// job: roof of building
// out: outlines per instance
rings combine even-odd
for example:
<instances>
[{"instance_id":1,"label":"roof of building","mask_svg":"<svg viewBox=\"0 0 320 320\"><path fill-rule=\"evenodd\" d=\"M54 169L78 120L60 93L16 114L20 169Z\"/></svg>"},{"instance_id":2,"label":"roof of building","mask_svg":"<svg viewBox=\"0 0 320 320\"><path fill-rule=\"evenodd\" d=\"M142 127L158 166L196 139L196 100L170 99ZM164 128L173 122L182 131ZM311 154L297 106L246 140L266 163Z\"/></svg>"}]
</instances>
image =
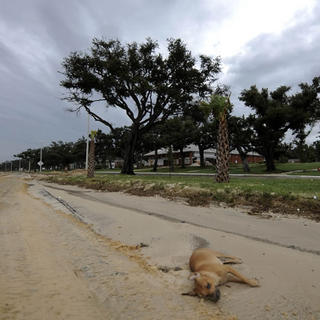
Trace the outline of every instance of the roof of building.
<instances>
[{"instance_id":1,"label":"roof of building","mask_svg":"<svg viewBox=\"0 0 320 320\"><path fill-rule=\"evenodd\" d=\"M190 144L183 149L184 152L199 152L199 149L197 145L191 144ZM163 155L168 154L169 148L160 148L162 149L158 149L158 155ZM216 149L209 148L211 149L205 149L205 153L211 153L216 154ZM144 154L144 156L153 156L155 155L155 151L151 151L151 152ZM261 156L261 155L255 152L249 152L248 155L251 156ZM239 155L239 152L237 150L233 150L229 152L231 153L229 154L238 155ZM179 151L177 150L173 150L173 153L179 153Z\"/></svg>"}]
</instances>

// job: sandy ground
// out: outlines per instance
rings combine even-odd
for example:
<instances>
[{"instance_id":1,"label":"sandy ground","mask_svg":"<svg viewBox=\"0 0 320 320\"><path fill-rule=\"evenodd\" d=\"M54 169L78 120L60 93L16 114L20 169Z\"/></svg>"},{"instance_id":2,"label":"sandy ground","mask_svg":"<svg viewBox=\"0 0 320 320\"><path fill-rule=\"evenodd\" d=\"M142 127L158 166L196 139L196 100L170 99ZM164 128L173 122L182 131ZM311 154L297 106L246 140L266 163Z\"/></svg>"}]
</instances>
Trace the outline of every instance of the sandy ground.
<instances>
[{"instance_id":1,"label":"sandy ground","mask_svg":"<svg viewBox=\"0 0 320 320\"><path fill-rule=\"evenodd\" d=\"M156 197L148 198L131 196L118 193L106 193L72 187L41 183L25 176L0 176L0 319L207 319L320 319L320 224L305 219L273 217L268 219L249 216L242 211L225 208L195 208ZM260 279L261 287L255 288L233 283L221 288L222 298L217 304L179 295L192 289L192 282L187 280L189 273L187 264L191 251L198 247L209 247L242 258L244 263L235 267L249 277ZM147 246L136 249L142 243Z\"/></svg>"}]
</instances>

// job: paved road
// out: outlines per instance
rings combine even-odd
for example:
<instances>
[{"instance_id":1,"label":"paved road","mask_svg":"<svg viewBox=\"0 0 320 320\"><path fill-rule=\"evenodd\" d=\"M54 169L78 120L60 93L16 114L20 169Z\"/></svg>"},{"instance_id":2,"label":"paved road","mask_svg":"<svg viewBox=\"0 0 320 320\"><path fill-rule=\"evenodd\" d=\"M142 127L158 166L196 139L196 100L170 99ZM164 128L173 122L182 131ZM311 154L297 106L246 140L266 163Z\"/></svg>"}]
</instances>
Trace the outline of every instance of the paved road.
<instances>
[{"instance_id":1,"label":"paved road","mask_svg":"<svg viewBox=\"0 0 320 320\"><path fill-rule=\"evenodd\" d=\"M218 320L231 318L222 314L216 305L209 303L199 303L198 299L192 299L181 295L181 285L177 286L173 281L173 277L160 271L143 257L139 249L127 245L96 232L91 225L83 222L80 216L68 206L48 195L46 190L38 186L36 181L27 184L21 178L14 176L0 177L0 320L49 320L64 319L89 320L112 319L117 320L140 319L189 319ZM187 271L181 279L188 284ZM86 203L91 208L91 202ZM89 213L88 207L84 210Z\"/></svg>"},{"instance_id":2,"label":"paved road","mask_svg":"<svg viewBox=\"0 0 320 320\"><path fill-rule=\"evenodd\" d=\"M320 241L319 224L312 221L301 219L273 217L269 219L249 216L242 212L227 208L196 208L157 197L144 198L117 193L97 192L76 187L42 183L34 180L23 180L17 176L0 177L0 287L5 289L0 291L0 319L55 319L59 318L78 319L107 319L222 319L234 314L240 319L320 319L320 264L319 245ZM240 283L221 287L222 297L218 304L200 301L196 298L180 296L180 292L191 290L193 284L187 280L189 273L187 263L192 250L203 245L242 258L243 264L235 266L238 270L249 277L256 277L262 285L258 288L250 288ZM136 251L135 246L142 243L143 247ZM159 268L168 272L159 272Z\"/></svg>"},{"instance_id":3,"label":"paved road","mask_svg":"<svg viewBox=\"0 0 320 320\"><path fill-rule=\"evenodd\" d=\"M64 186L48 184L42 184L38 190L42 188L49 193L44 197L55 203L55 199L60 199L60 205L66 203L88 224L100 234L129 245L143 243L149 245L141 251L151 264L158 267L163 266L172 270L178 266L182 271L170 271L167 275L180 293L187 290L189 283L186 279L188 274L187 261L193 249L206 246L243 258L244 263L237 267L241 272L249 276L258 278L261 283L261 288L249 288L240 284L232 284L230 288L222 287L223 297L219 303L219 307L226 312L237 315L238 319L320 319L320 247L320 224L309 220L293 218L274 217L267 219L248 215L233 209L212 207L208 208L192 207L157 197L144 198L117 193L108 193L82 189L72 186Z\"/></svg>"}]
</instances>

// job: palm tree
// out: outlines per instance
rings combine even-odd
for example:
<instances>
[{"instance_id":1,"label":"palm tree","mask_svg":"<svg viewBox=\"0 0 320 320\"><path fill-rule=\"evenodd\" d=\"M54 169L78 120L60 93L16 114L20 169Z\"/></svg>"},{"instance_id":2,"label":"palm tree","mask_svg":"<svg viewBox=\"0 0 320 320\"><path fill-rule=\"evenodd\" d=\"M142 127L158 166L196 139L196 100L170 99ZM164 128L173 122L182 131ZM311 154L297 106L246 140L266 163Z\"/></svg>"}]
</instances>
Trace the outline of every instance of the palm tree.
<instances>
[{"instance_id":1,"label":"palm tree","mask_svg":"<svg viewBox=\"0 0 320 320\"><path fill-rule=\"evenodd\" d=\"M218 94L215 94L210 97L210 101L201 103L202 108L208 109L207 112L211 112L219 121L218 137L218 146L216 160L216 169L217 173L216 176L216 180L218 183L225 182L229 182L229 147L228 132L227 115L231 110L232 106L229 98Z\"/></svg>"},{"instance_id":2,"label":"palm tree","mask_svg":"<svg viewBox=\"0 0 320 320\"><path fill-rule=\"evenodd\" d=\"M95 161L95 137L97 133L97 131L91 131L90 138L91 138L90 143L89 155L88 164L87 176L88 178L92 178L94 177Z\"/></svg>"}]
</instances>

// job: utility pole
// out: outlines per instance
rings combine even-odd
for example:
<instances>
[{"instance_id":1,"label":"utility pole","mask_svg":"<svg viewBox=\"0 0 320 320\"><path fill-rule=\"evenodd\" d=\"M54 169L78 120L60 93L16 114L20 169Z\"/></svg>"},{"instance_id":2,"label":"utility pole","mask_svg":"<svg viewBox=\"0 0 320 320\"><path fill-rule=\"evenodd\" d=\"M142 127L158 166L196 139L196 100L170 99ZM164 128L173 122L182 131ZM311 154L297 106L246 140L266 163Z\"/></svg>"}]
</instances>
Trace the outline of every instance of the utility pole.
<instances>
[{"instance_id":1,"label":"utility pole","mask_svg":"<svg viewBox=\"0 0 320 320\"><path fill-rule=\"evenodd\" d=\"M40 174L42 171L42 163L43 165L42 158L42 148L41 146L40 153L40 160L39 164L40 168Z\"/></svg>"}]
</instances>

